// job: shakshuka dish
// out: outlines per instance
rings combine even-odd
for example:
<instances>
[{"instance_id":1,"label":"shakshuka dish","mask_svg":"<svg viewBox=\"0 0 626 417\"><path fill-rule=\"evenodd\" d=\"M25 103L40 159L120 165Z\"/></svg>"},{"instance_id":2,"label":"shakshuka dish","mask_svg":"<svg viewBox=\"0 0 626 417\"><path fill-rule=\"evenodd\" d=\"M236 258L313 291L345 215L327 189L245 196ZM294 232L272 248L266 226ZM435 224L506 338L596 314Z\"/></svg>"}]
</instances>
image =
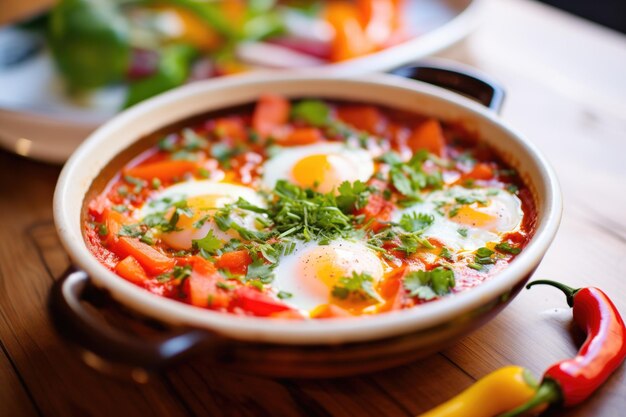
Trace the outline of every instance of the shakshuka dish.
<instances>
[{"instance_id":1,"label":"shakshuka dish","mask_svg":"<svg viewBox=\"0 0 626 417\"><path fill-rule=\"evenodd\" d=\"M444 122L417 114L371 105L310 99L289 99L268 93L253 104L198 118L181 128L171 129L152 147L138 154L109 181L103 192L88 201L83 234L92 253L104 265L124 279L155 294L199 307L231 314L294 319L315 319L360 316L411 308L470 289L495 276L521 252L533 234L537 214L530 191L518 175L472 132L461 124Z\"/></svg>"}]
</instances>

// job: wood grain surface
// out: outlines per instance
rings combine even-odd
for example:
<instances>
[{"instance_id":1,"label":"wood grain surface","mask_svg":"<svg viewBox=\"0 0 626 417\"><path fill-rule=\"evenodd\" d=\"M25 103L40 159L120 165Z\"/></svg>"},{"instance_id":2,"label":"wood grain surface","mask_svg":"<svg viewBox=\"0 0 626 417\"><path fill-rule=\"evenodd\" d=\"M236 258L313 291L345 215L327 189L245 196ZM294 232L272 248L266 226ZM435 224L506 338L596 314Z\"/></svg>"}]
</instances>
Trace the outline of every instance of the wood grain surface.
<instances>
[{"instance_id":1,"label":"wood grain surface","mask_svg":"<svg viewBox=\"0 0 626 417\"><path fill-rule=\"evenodd\" d=\"M430 408L471 385L473 381L505 364L522 364L538 375L552 362L573 355L583 336L571 327L571 312L561 294L545 287L522 292L497 318L446 351L403 367L362 376L332 380L265 379L225 372L199 360L178 366L140 385L105 377L84 366L74 351L68 348L52 330L44 305L50 285L70 263L60 246L52 220L51 200L59 168L34 162L1 151L0 156L0 416L323 416L413 416ZM626 315L626 100L626 38L549 8L522 0L488 1L484 25L470 38L441 55L478 67L501 82L508 89L503 118L535 143L552 163L562 184L565 207L561 229L534 277L559 279L573 286L595 285L604 289ZM626 372L623 367L589 401L579 407L546 415L620 417L626 408Z\"/></svg>"}]
</instances>

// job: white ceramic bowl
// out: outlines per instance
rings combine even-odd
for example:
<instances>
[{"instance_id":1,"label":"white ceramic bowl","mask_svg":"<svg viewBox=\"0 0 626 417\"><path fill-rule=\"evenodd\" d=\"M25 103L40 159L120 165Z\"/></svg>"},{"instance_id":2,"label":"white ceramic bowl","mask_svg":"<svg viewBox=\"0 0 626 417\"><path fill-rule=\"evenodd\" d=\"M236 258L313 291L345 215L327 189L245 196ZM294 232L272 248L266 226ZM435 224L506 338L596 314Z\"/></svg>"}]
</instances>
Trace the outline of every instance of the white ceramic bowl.
<instances>
[{"instance_id":1,"label":"white ceramic bowl","mask_svg":"<svg viewBox=\"0 0 626 417\"><path fill-rule=\"evenodd\" d=\"M94 286L106 289L117 302L141 314L170 324L208 330L221 338L246 345L255 343L288 346L366 345L384 340L392 340L411 335L411 345L406 347L413 357L430 352L450 343L493 316L516 294L538 265L557 231L561 212L561 197L555 175L547 162L531 142L509 127L492 111L465 97L425 83L390 75L376 75L340 78L335 76L270 74L262 76L242 76L195 84L168 92L121 113L96 131L76 150L63 169L54 195L54 217L61 240L75 264L89 275ZM510 165L515 168L532 191L536 204L538 217L535 234L527 246L504 271L473 289L410 309L363 318L304 322L235 316L202 309L152 294L122 279L99 263L86 246L81 228L85 196L94 180L113 158L140 138L175 122L208 112L254 101L265 91L292 97L315 97L371 103L429 115L444 120L461 122L474 131Z\"/></svg>"}]
</instances>

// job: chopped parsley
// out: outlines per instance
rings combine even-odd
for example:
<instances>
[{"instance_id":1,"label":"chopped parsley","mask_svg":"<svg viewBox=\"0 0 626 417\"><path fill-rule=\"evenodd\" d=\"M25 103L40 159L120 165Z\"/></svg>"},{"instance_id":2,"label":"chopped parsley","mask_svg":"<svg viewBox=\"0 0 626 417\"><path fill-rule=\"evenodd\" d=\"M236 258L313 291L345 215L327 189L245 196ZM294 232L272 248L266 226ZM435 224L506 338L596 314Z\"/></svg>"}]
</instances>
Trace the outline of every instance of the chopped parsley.
<instances>
[{"instance_id":1,"label":"chopped parsley","mask_svg":"<svg viewBox=\"0 0 626 417\"><path fill-rule=\"evenodd\" d=\"M125 174L124 179L127 183L134 185L134 187L133 192L136 194L140 192L141 192L145 185L145 181Z\"/></svg>"},{"instance_id":2,"label":"chopped parsley","mask_svg":"<svg viewBox=\"0 0 626 417\"><path fill-rule=\"evenodd\" d=\"M172 271L160 275L156 277L157 281L162 282L167 282L173 280L180 280L181 282L186 279L191 275L192 269L191 265L186 265L184 266L174 266Z\"/></svg>"},{"instance_id":3,"label":"chopped parsley","mask_svg":"<svg viewBox=\"0 0 626 417\"><path fill-rule=\"evenodd\" d=\"M439 256L447 260L451 260L452 258L452 254L448 248L446 247L442 247L440 252Z\"/></svg>"},{"instance_id":4,"label":"chopped parsley","mask_svg":"<svg viewBox=\"0 0 626 417\"><path fill-rule=\"evenodd\" d=\"M457 230L458 234L466 238L468 235L468 229L466 228L460 228L458 229Z\"/></svg>"},{"instance_id":5,"label":"chopped parsley","mask_svg":"<svg viewBox=\"0 0 626 417\"><path fill-rule=\"evenodd\" d=\"M121 204L119 205L115 205L110 208L115 211L120 213L124 213L129 211L129 208L125 205Z\"/></svg>"},{"instance_id":6,"label":"chopped parsley","mask_svg":"<svg viewBox=\"0 0 626 417\"><path fill-rule=\"evenodd\" d=\"M479 196L475 195L467 195L463 196L457 196L455 197L455 201L460 204L467 205L475 203L480 203L478 204L484 205L487 203L485 199Z\"/></svg>"},{"instance_id":7,"label":"chopped parsley","mask_svg":"<svg viewBox=\"0 0 626 417\"><path fill-rule=\"evenodd\" d=\"M108 235L108 228L106 224L102 223L96 225L96 229L98 233L100 236L104 236Z\"/></svg>"},{"instance_id":8,"label":"chopped parsley","mask_svg":"<svg viewBox=\"0 0 626 417\"><path fill-rule=\"evenodd\" d=\"M518 254L522 251L519 247L515 247L511 245L507 242L503 242L496 245L495 248L497 250L504 253L514 254L514 255Z\"/></svg>"},{"instance_id":9,"label":"chopped parsley","mask_svg":"<svg viewBox=\"0 0 626 417\"><path fill-rule=\"evenodd\" d=\"M279 291L277 295L278 298L282 300L283 299L287 299L292 297L294 295L291 293L283 291Z\"/></svg>"},{"instance_id":10,"label":"chopped parsley","mask_svg":"<svg viewBox=\"0 0 626 417\"><path fill-rule=\"evenodd\" d=\"M235 286L231 284L227 284L226 282L222 281L217 281L216 286L218 288L229 291L233 290L235 287Z\"/></svg>"},{"instance_id":11,"label":"chopped parsley","mask_svg":"<svg viewBox=\"0 0 626 417\"><path fill-rule=\"evenodd\" d=\"M477 270L481 270L484 265L494 264L495 260L493 256L495 253L494 251L486 247L482 247L477 249L475 253L474 260L472 263L468 264L469 267Z\"/></svg>"}]
</instances>

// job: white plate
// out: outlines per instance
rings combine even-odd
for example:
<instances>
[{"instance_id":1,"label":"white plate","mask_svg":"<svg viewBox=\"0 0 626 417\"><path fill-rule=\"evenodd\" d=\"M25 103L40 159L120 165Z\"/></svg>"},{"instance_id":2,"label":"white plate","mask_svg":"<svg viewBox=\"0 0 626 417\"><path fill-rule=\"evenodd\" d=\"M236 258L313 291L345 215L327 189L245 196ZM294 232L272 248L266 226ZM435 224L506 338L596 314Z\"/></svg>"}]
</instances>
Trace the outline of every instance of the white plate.
<instances>
[{"instance_id":1,"label":"white plate","mask_svg":"<svg viewBox=\"0 0 626 417\"><path fill-rule=\"evenodd\" d=\"M0 69L0 146L26 157L53 163L63 163L88 134L119 111L125 94L122 87L103 89L82 105L69 101L63 93L61 83L54 69L53 64L46 50L18 65L6 70ZM418 36L398 45L364 57L320 67L315 71L339 75L353 75L381 71L385 71L436 52L460 40L472 30L478 22L479 0L413 0L415 21L411 23L421 32Z\"/></svg>"}]
</instances>

